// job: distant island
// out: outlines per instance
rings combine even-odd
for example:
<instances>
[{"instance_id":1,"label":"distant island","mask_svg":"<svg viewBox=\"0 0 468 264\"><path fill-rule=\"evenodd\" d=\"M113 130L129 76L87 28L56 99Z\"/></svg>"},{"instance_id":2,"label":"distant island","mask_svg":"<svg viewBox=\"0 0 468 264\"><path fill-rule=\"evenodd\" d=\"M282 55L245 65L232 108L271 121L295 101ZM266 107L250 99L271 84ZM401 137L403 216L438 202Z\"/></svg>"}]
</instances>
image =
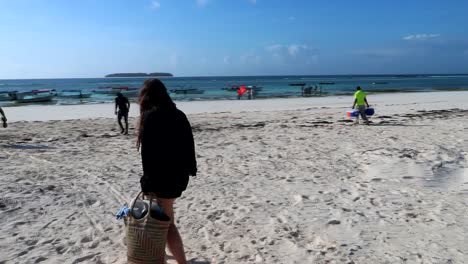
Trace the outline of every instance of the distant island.
<instances>
[{"instance_id":1,"label":"distant island","mask_svg":"<svg viewBox=\"0 0 468 264\"><path fill-rule=\"evenodd\" d=\"M157 73L119 73L109 74L105 76L106 78L119 77L173 77L173 74L169 73L161 73L155 72Z\"/></svg>"}]
</instances>

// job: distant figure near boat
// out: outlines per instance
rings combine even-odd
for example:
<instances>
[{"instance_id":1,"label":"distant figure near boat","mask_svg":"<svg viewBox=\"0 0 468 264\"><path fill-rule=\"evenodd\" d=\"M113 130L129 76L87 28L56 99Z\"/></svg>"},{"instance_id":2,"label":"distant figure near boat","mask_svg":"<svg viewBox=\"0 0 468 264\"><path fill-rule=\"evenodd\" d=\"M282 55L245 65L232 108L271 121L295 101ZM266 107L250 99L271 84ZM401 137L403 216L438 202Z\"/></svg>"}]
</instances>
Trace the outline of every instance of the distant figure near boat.
<instances>
[{"instance_id":1,"label":"distant figure near boat","mask_svg":"<svg viewBox=\"0 0 468 264\"><path fill-rule=\"evenodd\" d=\"M7 126L7 119L5 114L2 108L0 106L0 112L1 118L3 125L4 128L7 128L8 124Z\"/></svg>"},{"instance_id":2,"label":"distant figure near boat","mask_svg":"<svg viewBox=\"0 0 468 264\"><path fill-rule=\"evenodd\" d=\"M353 110L357 106L359 113L356 118L355 124L359 124L359 114L360 115L365 122L365 124L369 124L369 121L366 112L366 107L369 108L369 105L366 97L366 93L362 90L360 86L358 86L354 95L354 102L352 108Z\"/></svg>"},{"instance_id":3,"label":"distant figure near boat","mask_svg":"<svg viewBox=\"0 0 468 264\"><path fill-rule=\"evenodd\" d=\"M140 180L141 188L143 193L157 197L157 203L163 208L163 212L172 219L167 236L167 244L177 263L182 264L187 263L182 240L178 230L175 224L173 204L182 194L186 190L189 180L189 176L196 176L197 170L194 141L191 126L185 114L177 108L170 97L164 84L159 79L151 79L145 81L139 97L140 113L137 146L141 151L143 170L143 175Z\"/></svg>"},{"instance_id":4,"label":"distant figure near boat","mask_svg":"<svg viewBox=\"0 0 468 264\"><path fill-rule=\"evenodd\" d=\"M238 100L240 100L244 94L248 92L247 88L245 87L247 86L242 86L244 85L240 86L237 89L237 94Z\"/></svg>"},{"instance_id":5,"label":"distant figure near boat","mask_svg":"<svg viewBox=\"0 0 468 264\"><path fill-rule=\"evenodd\" d=\"M248 99L250 100L255 98L257 90L257 87L255 86L248 86L242 85L237 87L237 96L238 100L242 99L243 95L247 94Z\"/></svg>"},{"instance_id":6,"label":"distant figure near boat","mask_svg":"<svg viewBox=\"0 0 468 264\"><path fill-rule=\"evenodd\" d=\"M321 96L322 94L322 85L326 85L333 84L335 83L327 82L322 82L318 84L320 85L308 85L305 83L290 83L289 86L296 86L301 87L301 96L305 97L316 96Z\"/></svg>"},{"instance_id":7,"label":"distant figure near boat","mask_svg":"<svg viewBox=\"0 0 468 264\"><path fill-rule=\"evenodd\" d=\"M117 115L118 123L121 129L121 134L129 135L128 134L128 116L130 107L130 103L128 99L121 93L117 93L117 97L115 99L115 114ZM121 121L123 117L124 118L125 126L125 130L124 128Z\"/></svg>"}]
</instances>

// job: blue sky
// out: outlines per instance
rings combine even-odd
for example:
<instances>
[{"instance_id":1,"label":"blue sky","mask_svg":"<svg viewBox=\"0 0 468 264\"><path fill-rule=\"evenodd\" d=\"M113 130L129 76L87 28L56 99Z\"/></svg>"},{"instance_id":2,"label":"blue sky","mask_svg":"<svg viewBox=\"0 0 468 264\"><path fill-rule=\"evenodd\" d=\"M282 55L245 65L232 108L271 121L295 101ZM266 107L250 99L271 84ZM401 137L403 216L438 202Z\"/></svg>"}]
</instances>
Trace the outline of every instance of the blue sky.
<instances>
[{"instance_id":1,"label":"blue sky","mask_svg":"<svg viewBox=\"0 0 468 264\"><path fill-rule=\"evenodd\" d=\"M314 74L442 73L468 73L468 1L454 0L437 1L433 0L418 1L400 0L387 1L369 0L193 0L85 0L75 1L53 0L0 0L0 78L39 78L98 77L115 72L171 72L178 76L249 75Z\"/></svg>"}]
</instances>

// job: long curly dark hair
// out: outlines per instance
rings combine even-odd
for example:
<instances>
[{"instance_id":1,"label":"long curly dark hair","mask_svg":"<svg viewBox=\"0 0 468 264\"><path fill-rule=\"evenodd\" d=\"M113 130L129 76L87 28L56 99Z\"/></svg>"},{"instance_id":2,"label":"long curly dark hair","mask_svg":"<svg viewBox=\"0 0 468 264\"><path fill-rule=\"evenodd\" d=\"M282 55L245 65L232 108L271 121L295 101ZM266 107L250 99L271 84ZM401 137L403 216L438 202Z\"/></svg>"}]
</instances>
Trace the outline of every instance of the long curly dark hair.
<instances>
[{"instance_id":1,"label":"long curly dark hair","mask_svg":"<svg viewBox=\"0 0 468 264\"><path fill-rule=\"evenodd\" d=\"M141 146L142 134L144 127L144 119L146 114L150 111L156 110L162 107L175 108L175 105L168 93L166 88L164 84L158 79L149 79L144 82L139 95L138 101L140 108L140 115L138 123L138 130L137 147L139 150Z\"/></svg>"}]
</instances>

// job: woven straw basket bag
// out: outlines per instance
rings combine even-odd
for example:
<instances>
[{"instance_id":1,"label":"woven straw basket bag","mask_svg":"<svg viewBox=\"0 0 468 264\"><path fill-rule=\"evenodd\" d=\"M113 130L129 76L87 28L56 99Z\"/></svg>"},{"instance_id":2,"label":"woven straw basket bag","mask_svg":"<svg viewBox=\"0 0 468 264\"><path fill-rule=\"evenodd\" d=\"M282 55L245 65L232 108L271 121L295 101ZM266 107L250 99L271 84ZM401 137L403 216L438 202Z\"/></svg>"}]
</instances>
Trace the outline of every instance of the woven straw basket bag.
<instances>
[{"instance_id":1,"label":"woven straw basket bag","mask_svg":"<svg viewBox=\"0 0 468 264\"><path fill-rule=\"evenodd\" d=\"M125 218L127 250L127 259L129 264L164 264L166 255L165 250L168 230L171 223L170 219L167 215L165 220L159 220L152 217L151 216L149 211L142 219L135 219L131 213ZM145 198L141 191L129 206L132 211L136 202L141 195L143 200ZM150 209L153 200L153 196L149 197Z\"/></svg>"}]
</instances>

